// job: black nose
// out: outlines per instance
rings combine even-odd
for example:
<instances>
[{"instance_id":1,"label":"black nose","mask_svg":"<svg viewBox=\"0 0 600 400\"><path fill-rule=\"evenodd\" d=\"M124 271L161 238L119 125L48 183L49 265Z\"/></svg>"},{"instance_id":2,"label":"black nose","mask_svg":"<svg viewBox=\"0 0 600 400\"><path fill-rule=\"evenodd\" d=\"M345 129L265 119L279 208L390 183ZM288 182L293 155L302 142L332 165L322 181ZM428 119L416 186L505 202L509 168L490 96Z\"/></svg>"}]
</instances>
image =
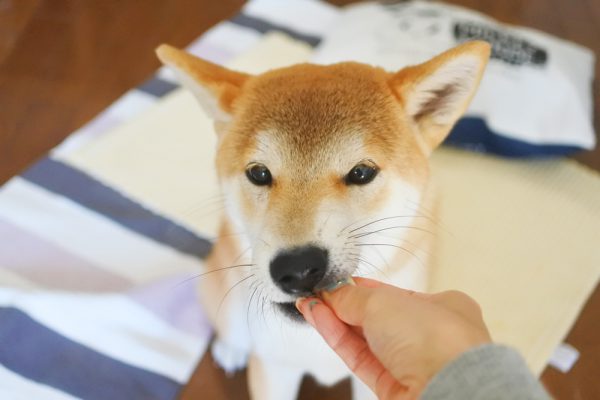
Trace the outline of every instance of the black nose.
<instances>
[{"instance_id":1,"label":"black nose","mask_svg":"<svg viewBox=\"0 0 600 400\"><path fill-rule=\"evenodd\" d=\"M281 288L284 292L295 295L306 295L310 294L318 283L322 280L325 275L328 263L328 251L319 247L311 246L304 246L281 252L271 261L270 268L270 273L273 280L277 286Z\"/></svg>"}]
</instances>

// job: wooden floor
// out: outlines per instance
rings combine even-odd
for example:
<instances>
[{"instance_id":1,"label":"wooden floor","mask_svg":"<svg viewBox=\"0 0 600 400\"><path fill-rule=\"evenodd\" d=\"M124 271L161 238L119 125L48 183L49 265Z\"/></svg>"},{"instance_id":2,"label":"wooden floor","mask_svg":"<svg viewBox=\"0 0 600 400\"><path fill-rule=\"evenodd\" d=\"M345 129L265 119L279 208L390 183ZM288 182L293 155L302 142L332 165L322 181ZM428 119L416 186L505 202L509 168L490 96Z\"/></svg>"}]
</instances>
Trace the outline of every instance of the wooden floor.
<instances>
[{"instance_id":1,"label":"wooden floor","mask_svg":"<svg viewBox=\"0 0 600 400\"><path fill-rule=\"evenodd\" d=\"M242 6L243 0L146 0L142 2L135 0L0 0L0 183L18 173L107 106L127 90L149 78L159 65L152 50L162 41L183 47L218 21L233 15ZM600 55L600 0L458 0L449 2L467 6L488 14L504 22L534 27L589 47ZM582 351L581 359L567 375L549 368L544 372L543 382L558 399L600 399L600 317L600 290L596 290L566 341ZM243 372L229 379L213 366L211 359L207 356L201 362L192 380L182 393L183 399L246 399L247 395ZM349 398L349 387L343 382L331 391L318 388L310 381L305 381L300 399ZM600 171L600 149L580 154L575 158ZM600 131L600 91L597 83L594 90L596 131ZM340 0L331 3L343 4L352 2ZM600 64L596 65L596 77L600 72Z\"/></svg>"}]
</instances>

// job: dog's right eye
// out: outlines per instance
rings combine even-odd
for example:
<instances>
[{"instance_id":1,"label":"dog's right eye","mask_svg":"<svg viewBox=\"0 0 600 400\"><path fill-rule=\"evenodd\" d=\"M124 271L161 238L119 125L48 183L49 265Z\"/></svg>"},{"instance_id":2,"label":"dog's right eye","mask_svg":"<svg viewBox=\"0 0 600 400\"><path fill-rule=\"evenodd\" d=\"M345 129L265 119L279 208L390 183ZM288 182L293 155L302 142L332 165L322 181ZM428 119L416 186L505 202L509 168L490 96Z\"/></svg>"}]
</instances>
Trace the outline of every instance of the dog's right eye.
<instances>
[{"instance_id":1,"label":"dog's right eye","mask_svg":"<svg viewBox=\"0 0 600 400\"><path fill-rule=\"evenodd\" d=\"M249 180L254 184L260 186L264 186L272 184L272 178L271 174L269 170L265 165L258 163L252 163L247 167L246 171L246 175Z\"/></svg>"}]
</instances>

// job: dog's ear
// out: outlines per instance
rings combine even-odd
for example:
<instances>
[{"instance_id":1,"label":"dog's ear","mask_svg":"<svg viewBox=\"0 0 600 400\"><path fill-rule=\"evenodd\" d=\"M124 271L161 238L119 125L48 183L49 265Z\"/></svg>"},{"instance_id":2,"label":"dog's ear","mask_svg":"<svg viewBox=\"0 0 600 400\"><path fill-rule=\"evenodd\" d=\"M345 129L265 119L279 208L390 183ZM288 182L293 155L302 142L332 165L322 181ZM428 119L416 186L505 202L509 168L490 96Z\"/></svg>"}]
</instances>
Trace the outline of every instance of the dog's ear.
<instances>
[{"instance_id":1,"label":"dog's ear","mask_svg":"<svg viewBox=\"0 0 600 400\"><path fill-rule=\"evenodd\" d=\"M196 97L208 115L218 122L228 122L232 116L234 103L240 94L243 86L250 75L230 70L194 56L184 51L168 45L164 44L156 48L156 53L162 63L174 69L179 79Z\"/></svg>"},{"instance_id":2,"label":"dog's ear","mask_svg":"<svg viewBox=\"0 0 600 400\"><path fill-rule=\"evenodd\" d=\"M407 114L418 126L425 151L429 153L443 141L455 123L465 111L474 95L490 55L490 45L482 41L472 41L461 45L447 51L422 64L405 68L391 76L389 83Z\"/></svg>"}]
</instances>

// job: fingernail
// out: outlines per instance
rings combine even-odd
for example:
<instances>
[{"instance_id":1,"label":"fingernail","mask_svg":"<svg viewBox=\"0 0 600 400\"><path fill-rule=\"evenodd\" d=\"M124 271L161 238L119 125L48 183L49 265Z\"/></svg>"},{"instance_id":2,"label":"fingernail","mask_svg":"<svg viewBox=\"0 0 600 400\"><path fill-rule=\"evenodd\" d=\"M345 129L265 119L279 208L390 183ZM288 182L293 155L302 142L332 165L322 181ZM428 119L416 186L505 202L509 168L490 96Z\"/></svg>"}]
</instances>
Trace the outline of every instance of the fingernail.
<instances>
[{"instance_id":1,"label":"fingernail","mask_svg":"<svg viewBox=\"0 0 600 400\"><path fill-rule=\"evenodd\" d=\"M303 302L308 299L305 297L301 297L296 299L295 305L299 312L300 310L301 314L302 312L300 305ZM308 302L309 311L313 311L312 310L315 305L319 303L320 302L316 299L313 299Z\"/></svg>"},{"instance_id":2,"label":"fingernail","mask_svg":"<svg viewBox=\"0 0 600 400\"><path fill-rule=\"evenodd\" d=\"M313 307L319 303L319 301L317 300L311 300L308 305L309 306L309 310L312 311Z\"/></svg>"},{"instance_id":3,"label":"fingernail","mask_svg":"<svg viewBox=\"0 0 600 400\"><path fill-rule=\"evenodd\" d=\"M302 313L300 306L301 303L305 300L306 300L306 297L300 297L296 299L295 303L295 307L296 307L298 311Z\"/></svg>"},{"instance_id":4,"label":"fingernail","mask_svg":"<svg viewBox=\"0 0 600 400\"><path fill-rule=\"evenodd\" d=\"M304 313L300 306L303 302L307 300L306 298L298 298L296 301L295 305L299 312L303 315L305 319L310 325L314 326L314 320L312 314L312 309L313 309L315 305L319 304L319 300L315 299L310 300L308 303L308 310L306 310L306 306L304 306Z\"/></svg>"},{"instance_id":5,"label":"fingernail","mask_svg":"<svg viewBox=\"0 0 600 400\"><path fill-rule=\"evenodd\" d=\"M328 285L321 290L324 292L332 292L338 289L343 286L348 285L355 285L355 283L352 278L353 277L349 276L345 278L332 283Z\"/></svg>"}]
</instances>

